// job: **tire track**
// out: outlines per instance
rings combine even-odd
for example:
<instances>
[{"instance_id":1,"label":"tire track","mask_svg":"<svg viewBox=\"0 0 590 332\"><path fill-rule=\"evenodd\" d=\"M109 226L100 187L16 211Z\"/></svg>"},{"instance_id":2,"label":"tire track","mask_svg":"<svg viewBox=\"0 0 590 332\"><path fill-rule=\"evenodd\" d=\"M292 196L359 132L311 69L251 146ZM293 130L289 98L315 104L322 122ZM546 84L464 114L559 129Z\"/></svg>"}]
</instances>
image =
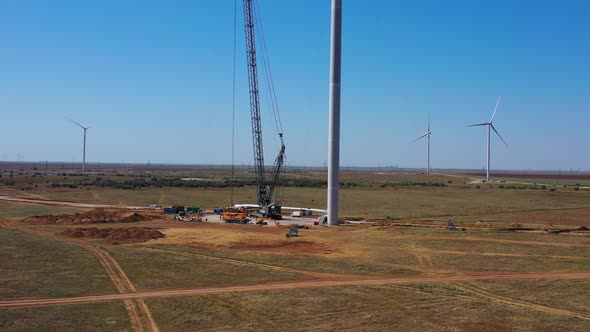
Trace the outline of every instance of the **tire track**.
<instances>
[{"instance_id":1,"label":"tire track","mask_svg":"<svg viewBox=\"0 0 590 332\"><path fill-rule=\"evenodd\" d=\"M349 279L357 277L359 278L363 278L363 276L348 275L327 273L304 270L297 269L262 263L252 262L229 258L208 255L196 253L171 250L165 249L145 247L128 247L128 249L149 252L159 252L187 257L195 257L210 260L217 261L239 266L249 266L273 270L283 272L305 275L323 279L339 279L337 278Z\"/></svg>"},{"instance_id":2,"label":"tire track","mask_svg":"<svg viewBox=\"0 0 590 332\"><path fill-rule=\"evenodd\" d=\"M390 238L399 239L408 239L431 240L445 240L462 241L485 242L497 243L506 244L529 245L538 245L545 246L586 248L590 248L590 244L580 243L571 243L551 242L520 240L499 239L491 238L480 237L470 236L457 236L435 235L394 235Z\"/></svg>"},{"instance_id":3,"label":"tire track","mask_svg":"<svg viewBox=\"0 0 590 332\"><path fill-rule=\"evenodd\" d=\"M583 319L590 320L590 315L569 310L550 307L504 297L487 292L480 288L464 284L463 284L457 288L472 295L456 294L448 294L427 292L410 286L394 285L388 285L384 287L395 289L400 289L413 292L431 295L435 294L438 296L446 298L453 298L467 300L477 300L486 299L498 303L509 305L524 307L528 309L549 313L569 316Z\"/></svg>"},{"instance_id":4,"label":"tire track","mask_svg":"<svg viewBox=\"0 0 590 332\"><path fill-rule=\"evenodd\" d=\"M555 308L523 301L509 298L494 294L488 292L479 288L472 286L466 285L462 285L461 288L467 291L480 297L485 298L491 301L510 305L523 307L529 309L547 313L555 314L578 318L586 320L590 320L590 315L582 313L572 311L564 309Z\"/></svg>"},{"instance_id":5,"label":"tire track","mask_svg":"<svg viewBox=\"0 0 590 332\"><path fill-rule=\"evenodd\" d=\"M395 277L383 278L374 278L343 280L322 280L287 282L271 283L252 285L198 288L151 290L114 294L81 296L65 298L15 299L0 301L0 308L36 306L42 306L104 302L121 300L211 295L229 293L255 292L333 287L360 286L406 285L428 283L457 283L477 281L505 281L528 280L565 280L590 279L590 271L583 272L527 272L460 274L440 276ZM572 312L565 310L533 305L521 301L518 305L524 306L528 305L550 310L555 313L562 312L572 316ZM514 303L518 302L496 296L496 300ZM584 319L590 319L590 315L574 313Z\"/></svg>"},{"instance_id":6,"label":"tire track","mask_svg":"<svg viewBox=\"0 0 590 332\"><path fill-rule=\"evenodd\" d=\"M127 293L137 292L136 288L120 266L109 254L100 248L82 240L57 237L53 234L35 230L5 221L0 221L0 226L6 228L38 236L40 236L72 244L83 248L91 252L105 269L118 292L122 294ZM143 299L124 299L124 304L129 315L134 330L140 332L148 331L159 332L159 329L148 308Z\"/></svg>"}]
</instances>

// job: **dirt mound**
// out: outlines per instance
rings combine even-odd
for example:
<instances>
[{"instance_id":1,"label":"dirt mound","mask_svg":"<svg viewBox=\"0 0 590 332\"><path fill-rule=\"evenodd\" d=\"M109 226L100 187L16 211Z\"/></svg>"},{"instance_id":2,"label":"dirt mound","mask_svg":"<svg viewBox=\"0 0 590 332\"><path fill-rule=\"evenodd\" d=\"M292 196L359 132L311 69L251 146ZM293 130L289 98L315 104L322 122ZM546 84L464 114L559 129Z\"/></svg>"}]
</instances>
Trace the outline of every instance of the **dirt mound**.
<instances>
[{"instance_id":1,"label":"dirt mound","mask_svg":"<svg viewBox=\"0 0 590 332\"><path fill-rule=\"evenodd\" d=\"M556 228L551 224L545 224L542 228L546 230L552 230Z\"/></svg>"},{"instance_id":2,"label":"dirt mound","mask_svg":"<svg viewBox=\"0 0 590 332\"><path fill-rule=\"evenodd\" d=\"M109 242L126 243L135 243L146 242L153 239L165 238L165 235L159 231L149 228L140 228L136 227L124 228L100 228L92 227L90 228L78 228L65 230L56 234L72 237L101 238Z\"/></svg>"},{"instance_id":3,"label":"dirt mound","mask_svg":"<svg viewBox=\"0 0 590 332\"><path fill-rule=\"evenodd\" d=\"M481 220L480 220L475 223L474 222L474 227L479 228L486 227L488 228L492 226L488 223Z\"/></svg>"},{"instance_id":4,"label":"dirt mound","mask_svg":"<svg viewBox=\"0 0 590 332\"><path fill-rule=\"evenodd\" d=\"M83 224L108 223L114 223L137 222L153 219L151 217L147 217L136 212L131 212L124 210L114 210L97 209L81 213L56 215L36 216L29 217L21 220L23 222L33 224L64 224L68 225Z\"/></svg>"}]
</instances>

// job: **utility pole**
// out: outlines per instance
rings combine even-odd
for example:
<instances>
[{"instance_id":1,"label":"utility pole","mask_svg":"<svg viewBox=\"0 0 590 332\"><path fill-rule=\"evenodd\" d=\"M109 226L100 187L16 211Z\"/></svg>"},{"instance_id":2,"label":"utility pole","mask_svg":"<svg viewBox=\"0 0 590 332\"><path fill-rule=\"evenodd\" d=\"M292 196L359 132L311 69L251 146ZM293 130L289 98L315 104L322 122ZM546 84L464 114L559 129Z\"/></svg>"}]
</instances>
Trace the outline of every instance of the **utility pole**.
<instances>
[{"instance_id":1,"label":"utility pole","mask_svg":"<svg viewBox=\"0 0 590 332\"><path fill-rule=\"evenodd\" d=\"M328 170L327 217L329 225L338 225L339 196L339 172L340 138L340 119L341 83L341 46L342 14L342 0L332 0L331 37L330 66L330 77L329 118L329 157Z\"/></svg>"}]
</instances>

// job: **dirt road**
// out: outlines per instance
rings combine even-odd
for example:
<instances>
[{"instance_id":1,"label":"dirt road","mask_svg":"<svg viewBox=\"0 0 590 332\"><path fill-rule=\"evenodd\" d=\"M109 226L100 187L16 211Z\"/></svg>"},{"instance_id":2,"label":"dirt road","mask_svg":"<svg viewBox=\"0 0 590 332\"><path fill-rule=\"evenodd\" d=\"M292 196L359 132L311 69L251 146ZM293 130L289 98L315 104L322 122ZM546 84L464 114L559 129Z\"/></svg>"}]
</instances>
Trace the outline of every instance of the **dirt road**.
<instances>
[{"instance_id":1,"label":"dirt road","mask_svg":"<svg viewBox=\"0 0 590 332\"><path fill-rule=\"evenodd\" d=\"M396 239L408 239L431 240L444 240L463 241L486 242L505 244L530 245L563 247L569 247L590 248L590 244L580 243L553 242L547 241L514 240L490 238L473 236L458 236L436 235L404 235L394 234L389 236Z\"/></svg>"},{"instance_id":2,"label":"dirt road","mask_svg":"<svg viewBox=\"0 0 590 332\"><path fill-rule=\"evenodd\" d=\"M84 208L101 208L134 209L149 209L149 207L130 206L122 205L116 205L94 204L82 203L68 202L48 200L38 199L18 198L0 195L0 201L4 201L15 202L36 204L56 206L62 206Z\"/></svg>"},{"instance_id":3,"label":"dirt road","mask_svg":"<svg viewBox=\"0 0 590 332\"><path fill-rule=\"evenodd\" d=\"M15 223L0 220L0 227L3 227L34 235L48 238L73 244L88 250L94 254L105 269L119 293L130 293L138 291L128 277L115 260L105 251L89 242L81 240L62 237L57 236L51 233L44 232L21 226ZM123 299L126 308L130 317L134 331L152 331L157 332L159 330L148 308L143 299Z\"/></svg>"},{"instance_id":4,"label":"dirt road","mask_svg":"<svg viewBox=\"0 0 590 332\"><path fill-rule=\"evenodd\" d=\"M253 292L294 289L345 286L377 286L394 284L449 283L479 281L504 281L527 280L563 280L586 279L590 278L590 272L515 272L513 273L490 273L462 274L442 276L428 276L404 277L343 280L329 280L313 281L270 283L255 285L202 288L193 288L143 291L104 295L81 296L68 298L14 299L0 301L0 308L76 304L137 299L208 295L235 292Z\"/></svg>"}]
</instances>

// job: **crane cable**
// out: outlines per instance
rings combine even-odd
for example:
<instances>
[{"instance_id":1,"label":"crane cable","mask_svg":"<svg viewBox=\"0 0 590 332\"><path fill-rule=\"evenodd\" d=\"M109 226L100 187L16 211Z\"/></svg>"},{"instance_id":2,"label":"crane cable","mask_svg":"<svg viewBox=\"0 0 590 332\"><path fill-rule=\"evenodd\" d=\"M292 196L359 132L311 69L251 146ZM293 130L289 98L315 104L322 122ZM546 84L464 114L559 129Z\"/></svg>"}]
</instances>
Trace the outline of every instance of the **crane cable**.
<instances>
[{"instance_id":1,"label":"crane cable","mask_svg":"<svg viewBox=\"0 0 590 332\"><path fill-rule=\"evenodd\" d=\"M273 114L276 129L279 135L283 135L283 129L277 100L276 93L274 86L274 82L270 65L265 39L264 32L261 15L259 7L257 0L253 0L254 6L255 18L257 22L256 26L258 30L258 34L260 35L260 50L262 54L262 59L264 71L264 76L267 83L267 88Z\"/></svg>"},{"instance_id":2,"label":"crane cable","mask_svg":"<svg viewBox=\"0 0 590 332\"><path fill-rule=\"evenodd\" d=\"M236 90L236 64L237 42L237 0L234 0L234 20L233 43L233 80L232 103L232 128L231 167L231 187L230 202L230 206L233 206L234 202L235 173L235 121Z\"/></svg>"},{"instance_id":3,"label":"crane cable","mask_svg":"<svg viewBox=\"0 0 590 332\"><path fill-rule=\"evenodd\" d=\"M258 35L260 36L260 50L262 54L262 60L264 71L264 77L267 84L267 93L269 97L275 123L275 128L280 138L280 144L283 145L283 129L274 83L270 62L267 49L262 21L261 11L259 7L258 0L253 0L254 6L254 14L257 25L255 25L258 31ZM283 186L279 186L276 188L275 197L277 202L283 201L285 192ZM283 170L280 175L280 182L284 183L286 178L286 174ZM284 156L284 162L283 167L286 167L286 156Z\"/></svg>"}]
</instances>

